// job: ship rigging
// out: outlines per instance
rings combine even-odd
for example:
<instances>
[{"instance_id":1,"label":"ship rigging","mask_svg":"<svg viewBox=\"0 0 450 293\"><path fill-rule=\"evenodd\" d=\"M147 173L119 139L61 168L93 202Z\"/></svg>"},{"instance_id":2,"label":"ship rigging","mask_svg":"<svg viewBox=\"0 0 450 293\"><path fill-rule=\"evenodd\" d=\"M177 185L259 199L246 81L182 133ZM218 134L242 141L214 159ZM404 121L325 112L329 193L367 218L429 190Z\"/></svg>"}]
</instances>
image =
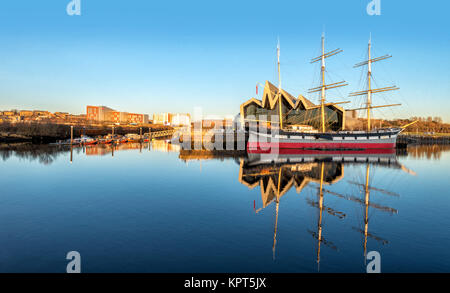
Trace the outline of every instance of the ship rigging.
<instances>
[{"instance_id":1,"label":"ship rigging","mask_svg":"<svg viewBox=\"0 0 450 293\"><path fill-rule=\"evenodd\" d=\"M335 102L326 102L326 91L348 85L346 81L335 82L327 84L325 78L325 59L343 52L340 48L327 52L325 50L325 35L321 37L321 55L312 59L309 63L321 62L321 79L320 86L309 89L309 93L320 93L320 105L315 105L300 95L297 100L281 88L280 46L278 41L277 51L278 87L277 89L267 82L263 96L263 101L259 104L264 107L269 103L269 113L277 112L278 121L268 123L257 119L244 119L254 125L249 127L249 140L246 148L251 152L261 149L277 150L282 149L378 149L395 148L397 136L404 128L387 128L371 129L371 109L402 105L400 104L372 106L372 94L396 90L400 89L394 86L372 89L372 63L387 59L393 56L387 55L375 58L371 58L371 39L369 39L368 50L368 59L357 64L353 67L367 66L367 75L368 89L351 93L350 97L366 95L366 107L358 108L349 110L367 110L367 126L365 131L353 131L345 130L345 110L335 105L349 103L351 101ZM308 130L296 128L286 122L288 116L293 110L298 111L300 102L303 106L305 111L313 111L318 108L320 115L320 126L315 130ZM331 106L342 109L342 126L340 130L328 129L326 124L327 116L326 109ZM288 112L283 112L283 101L288 101L292 108ZM263 123L270 125L264 129L260 128ZM272 91L276 91L275 95L271 96ZM275 105L279 108L275 111ZM254 102L252 98L249 102ZM270 112L272 108L274 112Z\"/></svg>"}]
</instances>

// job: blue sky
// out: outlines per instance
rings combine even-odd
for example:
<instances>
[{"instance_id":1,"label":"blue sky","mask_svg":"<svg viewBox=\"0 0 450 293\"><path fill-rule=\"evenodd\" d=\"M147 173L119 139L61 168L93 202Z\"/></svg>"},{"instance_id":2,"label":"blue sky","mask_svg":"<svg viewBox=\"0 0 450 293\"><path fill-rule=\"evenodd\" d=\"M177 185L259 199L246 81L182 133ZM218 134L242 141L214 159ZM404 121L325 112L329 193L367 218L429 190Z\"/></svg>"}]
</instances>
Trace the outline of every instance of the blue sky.
<instances>
[{"instance_id":1,"label":"blue sky","mask_svg":"<svg viewBox=\"0 0 450 293\"><path fill-rule=\"evenodd\" d=\"M368 37L372 34L374 57L392 53L393 58L375 64L373 69L376 83L380 87L395 84L401 88L399 92L375 96L373 104L403 103L402 107L375 111L375 117L440 116L450 123L449 80L450 23L449 18L450 4L446 1L403 1L381 0L381 16L369 16L365 10L370 0L337 1L333 0L313 1L157 1L131 0L127 1L81 0L81 16L68 16L65 9L70 0L31 0L3 1L0 10L0 109L42 109L84 114L86 104L105 105L123 111L149 113L162 112L193 112L194 107L202 106L204 113L221 115L236 114L242 102L255 96L255 84L267 80L277 83L276 60L276 44L278 35L281 43L281 62L283 87L296 97L300 93L317 103L317 96L307 95L307 89L318 85L318 64L309 64L309 59L319 54L321 32L325 30L327 50L342 48L345 52L327 59L328 78L330 82L344 79L350 83L348 87L329 93L330 101L350 100L346 97L350 91L362 90L361 69L351 68L366 56ZM357 97L350 106L361 106L362 100Z\"/></svg>"}]
</instances>

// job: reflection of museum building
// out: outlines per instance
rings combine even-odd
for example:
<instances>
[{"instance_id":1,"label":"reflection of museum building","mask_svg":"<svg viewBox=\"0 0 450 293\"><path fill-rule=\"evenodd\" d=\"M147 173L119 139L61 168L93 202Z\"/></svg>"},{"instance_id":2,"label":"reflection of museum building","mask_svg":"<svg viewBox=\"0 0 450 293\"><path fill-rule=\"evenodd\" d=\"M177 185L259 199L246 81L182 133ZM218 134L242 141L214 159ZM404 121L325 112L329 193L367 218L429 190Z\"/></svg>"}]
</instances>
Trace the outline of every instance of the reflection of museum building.
<instances>
[{"instance_id":1,"label":"reflection of museum building","mask_svg":"<svg viewBox=\"0 0 450 293\"><path fill-rule=\"evenodd\" d=\"M245 164L245 160L241 160L240 164L239 181L242 184L252 189L260 185L263 208L267 207L275 199L279 200L284 195L294 186L298 194L311 182L320 183L321 173L321 162L315 162L302 163L278 165L263 165L249 166ZM323 182L326 184L332 184L342 179L344 175L343 164L339 162L326 162L324 166Z\"/></svg>"},{"instance_id":2,"label":"reflection of museum building","mask_svg":"<svg viewBox=\"0 0 450 293\"><path fill-rule=\"evenodd\" d=\"M301 95L296 98L284 90L281 90L281 95L277 95L279 89L267 80L264 88L262 100L252 98L241 105L240 109L241 123L248 123L256 120L258 122L271 120L271 117L277 117L279 114L279 99L282 103L283 124L287 127L306 126L311 126L317 129L319 128L321 121L320 106L316 105ZM345 109L336 105L329 105L325 104L325 119L331 130L337 131L345 129Z\"/></svg>"}]
</instances>

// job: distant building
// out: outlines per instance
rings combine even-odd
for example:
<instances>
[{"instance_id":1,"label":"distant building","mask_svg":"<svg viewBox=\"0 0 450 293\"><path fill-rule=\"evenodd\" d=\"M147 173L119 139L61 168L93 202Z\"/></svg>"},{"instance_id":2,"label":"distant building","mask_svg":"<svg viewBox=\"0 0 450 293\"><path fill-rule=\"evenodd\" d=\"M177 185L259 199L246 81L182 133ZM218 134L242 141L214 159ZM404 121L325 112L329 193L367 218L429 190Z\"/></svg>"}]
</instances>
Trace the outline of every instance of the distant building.
<instances>
[{"instance_id":1,"label":"distant building","mask_svg":"<svg viewBox=\"0 0 450 293\"><path fill-rule=\"evenodd\" d=\"M15 115L3 115L1 118L2 122L13 122L11 123L19 122L21 121L21 117L17 115L13 114Z\"/></svg>"},{"instance_id":2,"label":"distant building","mask_svg":"<svg viewBox=\"0 0 450 293\"><path fill-rule=\"evenodd\" d=\"M4 111L3 114L5 116L14 116L16 113L13 111Z\"/></svg>"},{"instance_id":3,"label":"distant building","mask_svg":"<svg viewBox=\"0 0 450 293\"><path fill-rule=\"evenodd\" d=\"M112 111L112 121L115 123L127 123L127 113L125 112L114 111L113 113Z\"/></svg>"},{"instance_id":4,"label":"distant building","mask_svg":"<svg viewBox=\"0 0 450 293\"><path fill-rule=\"evenodd\" d=\"M176 114L172 114L171 117L170 121L170 125L175 126L190 126L191 124L191 119L190 114L182 114L178 113Z\"/></svg>"},{"instance_id":5,"label":"distant building","mask_svg":"<svg viewBox=\"0 0 450 293\"><path fill-rule=\"evenodd\" d=\"M171 121L172 114L170 113L158 113L153 115L153 123L155 124L170 125Z\"/></svg>"},{"instance_id":6,"label":"distant building","mask_svg":"<svg viewBox=\"0 0 450 293\"><path fill-rule=\"evenodd\" d=\"M47 117L51 116L51 113L48 111L34 110L33 113L34 116L47 116Z\"/></svg>"},{"instance_id":7,"label":"distant building","mask_svg":"<svg viewBox=\"0 0 450 293\"><path fill-rule=\"evenodd\" d=\"M225 118L224 119L220 118L216 118L210 119L206 118L202 120L202 127L205 128L228 128L233 126L233 119Z\"/></svg>"},{"instance_id":8,"label":"distant building","mask_svg":"<svg viewBox=\"0 0 450 293\"><path fill-rule=\"evenodd\" d=\"M162 113L157 113L153 114L153 124L158 124L176 126L190 126L191 124L191 119L190 114L184 113L174 113L176 114L164 112Z\"/></svg>"},{"instance_id":9,"label":"distant building","mask_svg":"<svg viewBox=\"0 0 450 293\"><path fill-rule=\"evenodd\" d=\"M29 117L33 116L33 111L23 110L19 112L19 115L22 117Z\"/></svg>"},{"instance_id":10,"label":"distant building","mask_svg":"<svg viewBox=\"0 0 450 293\"><path fill-rule=\"evenodd\" d=\"M87 108L86 115L88 120L103 121L111 121L112 119L112 114L115 110L112 109L105 106L87 106Z\"/></svg>"},{"instance_id":11,"label":"distant building","mask_svg":"<svg viewBox=\"0 0 450 293\"><path fill-rule=\"evenodd\" d=\"M128 123L148 123L149 119L149 115L145 114L127 113L128 119Z\"/></svg>"},{"instance_id":12,"label":"distant building","mask_svg":"<svg viewBox=\"0 0 450 293\"><path fill-rule=\"evenodd\" d=\"M359 129L363 127L362 120L361 122L358 118L357 111L353 110L349 110L351 111L345 111L345 125L346 129L351 130Z\"/></svg>"},{"instance_id":13,"label":"distant building","mask_svg":"<svg viewBox=\"0 0 450 293\"><path fill-rule=\"evenodd\" d=\"M56 118L66 119L69 114L70 113L64 112L55 112L54 114Z\"/></svg>"},{"instance_id":14,"label":"distant building","mask_svg":"<svg viewBox=\"0 0 450 293\"><path fill-rule=\"evenodd\" d=\"M117 123L134 123L138 124L145 123L145 124L149 122L149 115L145 114L140 114L123 112L115 111L111 113L112 121L112 122Z\"/></svg>"},{"instance_id":15,"label":"distant building","mask_svg":"<svg viewBox=\"0 0 450 293\"><path fill-rule=\"evenodd\" d=\"M111 120L111 115L114 110L105 106L87 106L86 116L88 120L102 121L106 121Z\"/></svg>"},{"instance_id":16,"label":"distant building","mask_svg":"<svg viewBox=\"0 0 450 293\"><path fill-rule=\"evenodd\" d=\"M102 122L127 123L134 123L139 124L144 123L148 123L150 117L146 114L142 114L122 112L109 108L105 106L87 106L86 115L87 119Z\"/></svg>"}]
</instances>

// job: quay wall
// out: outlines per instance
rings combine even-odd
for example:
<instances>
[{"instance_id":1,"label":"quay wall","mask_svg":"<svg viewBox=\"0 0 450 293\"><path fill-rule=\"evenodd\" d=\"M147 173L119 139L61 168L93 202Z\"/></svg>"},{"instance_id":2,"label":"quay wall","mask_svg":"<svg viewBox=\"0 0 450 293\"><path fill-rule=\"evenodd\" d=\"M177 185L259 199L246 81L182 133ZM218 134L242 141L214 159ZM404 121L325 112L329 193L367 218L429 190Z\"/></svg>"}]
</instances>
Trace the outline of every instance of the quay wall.
<instances>
[{"instance_id":1,"label":"quay wall","mask_svg":"<svg viewBox=\"0 0 450 293\"><path fill-rule=\"evenodd\" d=\"M422 145L429 145L442 144L446 145L450 144L450 135L444 135L440 136L434 135L418 135L408 134L406 135L402 134L398 136L397 141L397 147L400 148L404 148L408 146L409 145L415 145L413 144Z\"/></svg>"}]
</instances>

